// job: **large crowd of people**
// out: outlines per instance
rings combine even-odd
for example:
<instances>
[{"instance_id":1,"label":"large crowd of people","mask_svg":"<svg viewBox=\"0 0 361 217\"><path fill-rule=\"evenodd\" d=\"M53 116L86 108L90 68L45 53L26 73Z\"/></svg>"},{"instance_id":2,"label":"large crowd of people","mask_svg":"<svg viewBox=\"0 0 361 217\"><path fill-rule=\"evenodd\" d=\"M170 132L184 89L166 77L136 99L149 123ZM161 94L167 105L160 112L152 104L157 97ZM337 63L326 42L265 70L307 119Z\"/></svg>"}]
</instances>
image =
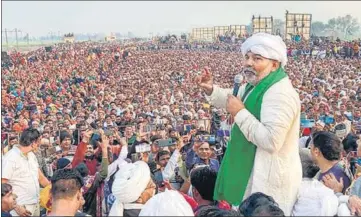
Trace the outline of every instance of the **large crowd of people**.
<instances>
[{"instance_id":1,"label":"large crowd of people","mask_svg":"<svg viewBox=\"0 0 361 217\"><path fill-rule=\"evenodd\" d=\"M284 216L284 212L273 198L262 193L254 193L238 206L234 206L226 201L215 201L213 194L219 169L226 151L233 120L226 110L211 105L206 96L195 83L195 79L205 68L212 73L217 86L233 89L234 77L243 71L245 59L240 51L243 40L236 43L212 42L191 42L181 41L169 44L152 41L147 42L109 43L87 42L54 45L49 49L42 48L28 53L10 52L6 62L2 62L1 110L2 114L1 132L2 154L2 216L228 216ZM292 213L296 216L334 216L361 215L361 107L361 41L314 41L287 42L288 61L285 70L298 94L301 102L301 126L299 134L299 144L303 175L302 183Z\"/></svg>"}]
</instances>

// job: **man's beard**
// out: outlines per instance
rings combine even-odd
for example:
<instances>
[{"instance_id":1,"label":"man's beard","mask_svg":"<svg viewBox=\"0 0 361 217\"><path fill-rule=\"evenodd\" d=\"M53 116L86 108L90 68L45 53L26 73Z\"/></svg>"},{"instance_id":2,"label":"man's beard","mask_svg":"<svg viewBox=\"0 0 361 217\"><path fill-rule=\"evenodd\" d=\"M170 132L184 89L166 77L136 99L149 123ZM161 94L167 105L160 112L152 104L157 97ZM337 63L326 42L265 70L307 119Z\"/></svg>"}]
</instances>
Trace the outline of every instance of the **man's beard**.
<instances>
[{"instance_id":1,"label":"man's beard","mask_svg":"<svg viewBox=\"0 0 361 217\"><path fill-rule=\"evenodd\" d=\"M247 82L253 85L256 85L258 82L258 77L257 79L256 71L253 69L249 67L243 70L243 74Z\"/></svg>"},{"instance_id":2,"label":"man's beard","mask_svg":"<svg viewBox=\"0 0 361 217\"><path fill-rule=\"evenodd\" d=\"M92 160L94 157L94 153L90 153L88 151L85 155L85 159Z\"/></svg>"}]
</instances>

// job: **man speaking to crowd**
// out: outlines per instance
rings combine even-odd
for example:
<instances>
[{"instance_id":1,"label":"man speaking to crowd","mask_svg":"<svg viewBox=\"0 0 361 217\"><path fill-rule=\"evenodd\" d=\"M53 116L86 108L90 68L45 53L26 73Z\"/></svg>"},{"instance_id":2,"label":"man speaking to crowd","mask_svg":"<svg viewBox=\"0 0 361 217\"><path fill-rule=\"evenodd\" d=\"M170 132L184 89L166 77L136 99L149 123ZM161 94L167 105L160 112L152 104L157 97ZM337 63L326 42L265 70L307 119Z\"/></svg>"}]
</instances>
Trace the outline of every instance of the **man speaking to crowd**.
<instances>
[{"instance_id":1,"label":"man speaking to crowd","mask_svg":"<svg viewBox=\"0 0 361 217\"><path fill-rule=\"evenodd\" d=\"M214 196L214 200L225 200L234 205L239 205L241 201L256 192L262 192L273 197L287 217L289 215L295 202L302 177L302 171L298 148L298 137L300 122L300 102L298 94L294 89L284 69L287 61L286 45L280 37L264 33L258 33L249 38L242 44L241 51L245 58L245 66L243 71L247 84L240 87L237 97L231 95L233 90L223 89L213 85L213 77L206 68L201 75L196 78L196 82L207 94L210 102L217 107L226 108L235 120L231 133L229 144L218 175Z\"/></svg>"}]
</instances>

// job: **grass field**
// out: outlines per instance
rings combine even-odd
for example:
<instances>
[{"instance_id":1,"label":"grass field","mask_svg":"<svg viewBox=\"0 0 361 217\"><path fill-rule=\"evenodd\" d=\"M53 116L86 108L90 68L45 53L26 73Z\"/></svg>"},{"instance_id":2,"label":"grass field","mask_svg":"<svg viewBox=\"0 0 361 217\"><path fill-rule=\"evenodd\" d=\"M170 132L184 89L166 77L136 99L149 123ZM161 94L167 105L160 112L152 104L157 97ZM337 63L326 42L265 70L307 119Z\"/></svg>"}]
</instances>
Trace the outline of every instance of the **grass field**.
<instances>
[{"instance_id":1,"label":"grass field","mask_svg":"<svg viewBox=\"0 0 361 217\"><path fill-rule=\"evenodd\" d=\"M13 50L15 49L23 52L32 50L37 49L44 46L52 45L52 44L60 42L61 41L29 41L29 43L25 41L19 41L17 45L16 42L14 42L12 41L7 44L3 41L1 45L1 47L2 51L6 51Z\"/></svg>"},{"instance_id":2,"label":"grass field","mask_svg":"<svg viewBox=\"0 0 361 217\"><path fill-rule=\"evenodd\" d=\"M9 41L8 44L3 40L1 44L1 47L2 51L6 51L13 50L15 49L20 51L21 52L25 52L37 49L44 46L49 46L58 43L64 43L64 41L62 40L57 40L33 41L28 41L30 42L24 41L18 41L18 45L15 41Z\"/></svg>"}]
</instances>

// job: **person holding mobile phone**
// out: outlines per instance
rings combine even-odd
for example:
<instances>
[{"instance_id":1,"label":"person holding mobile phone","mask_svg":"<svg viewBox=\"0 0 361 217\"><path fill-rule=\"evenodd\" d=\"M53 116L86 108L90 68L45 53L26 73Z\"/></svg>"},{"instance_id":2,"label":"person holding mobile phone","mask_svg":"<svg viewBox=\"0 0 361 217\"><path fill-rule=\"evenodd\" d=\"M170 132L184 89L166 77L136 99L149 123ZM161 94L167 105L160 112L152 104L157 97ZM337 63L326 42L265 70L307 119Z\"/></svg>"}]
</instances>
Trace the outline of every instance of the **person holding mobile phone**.
<instances>
[{"instance_id":1,"label":"person holding mobile phone","mask_svg":"<svg viewBox=\"0 0 361 217\"><path fill-rule=\"evenodd\" d=\"M91 130L89 130L84 133L82 137L82 141L78 146L74 155L72 162L72 167L74 168L83 161L87 166L89 170L89 175L94 175L96 172L98 163L97 160L97 156L100 154L97 152L101 150L95 150L92 144L91 145L92 137L93 135L94 137L94 132ZM99 137L103 134L103 130L99 130Z\"/></svg>"},{"instance_id":2,"label":"person holding mobile phone","mask_svg":"<svg viewBox=\"0 0 361 217\"><path fill-rule=\"evenodd\" d=\"M161 162L162 158L158 156L165 152L159 151L157 156L156 159L158 164L161 168L155 174L155 176L164 181L168 181L172 187L174 189L186 192L186 190L189 186L187 168L185 163L182 157L181 151L184 146L184 144L179 134L175 133L176 137L172 137L170 141L172 145L168 146L169 152L167 150L165 153L165 158L167 158L167 153L170 157L169 160L164 159L164 162Z\"/></svg>"},{"instance_id":3,"label":"person holding mobile phone","mask_svg":"<svg viewBox=\"0 0 361 217\"><path fill-rule=\"evenodd\" d=\"M155 160L159 167L155 172L154 170L154 175L155 183L156 183L158 188L163 188L164 186L163 181L163 177L162 172L168 163L170 159L171 156L169 151L165 150L160 150L162 151L159 151L155 159Z\"/></svg>"}]
</instances>

